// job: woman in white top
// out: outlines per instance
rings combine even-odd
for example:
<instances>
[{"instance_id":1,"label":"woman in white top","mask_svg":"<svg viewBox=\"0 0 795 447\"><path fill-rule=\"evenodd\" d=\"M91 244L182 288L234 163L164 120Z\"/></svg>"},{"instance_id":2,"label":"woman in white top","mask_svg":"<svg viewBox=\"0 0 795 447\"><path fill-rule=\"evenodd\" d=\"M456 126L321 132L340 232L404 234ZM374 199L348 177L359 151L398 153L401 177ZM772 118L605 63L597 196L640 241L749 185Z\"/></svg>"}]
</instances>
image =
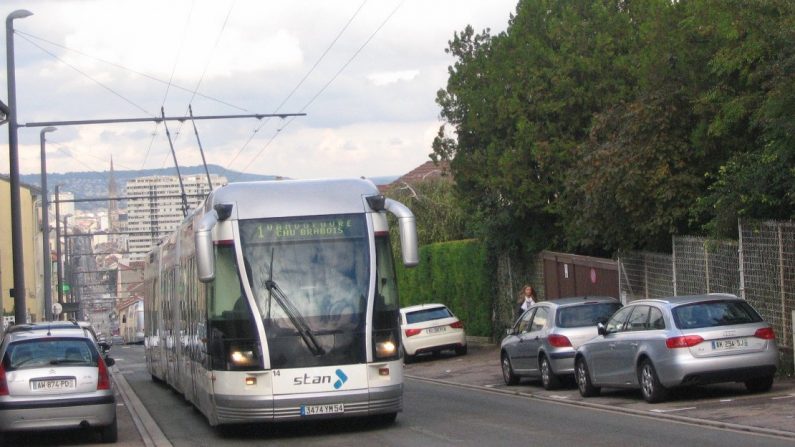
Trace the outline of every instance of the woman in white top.
<instances>
[{"instance_id":1,"label":"woman in white top","mask_svg":"<svg viewBox=\"0 0 795 447\"><path fill-rule=\"evenodd\" d=\"M536 302L535 299L535 292L532 286L528 284L525 284L518 298L517 303L517 313L520 315Z\"/></svg>"}]
</instances>

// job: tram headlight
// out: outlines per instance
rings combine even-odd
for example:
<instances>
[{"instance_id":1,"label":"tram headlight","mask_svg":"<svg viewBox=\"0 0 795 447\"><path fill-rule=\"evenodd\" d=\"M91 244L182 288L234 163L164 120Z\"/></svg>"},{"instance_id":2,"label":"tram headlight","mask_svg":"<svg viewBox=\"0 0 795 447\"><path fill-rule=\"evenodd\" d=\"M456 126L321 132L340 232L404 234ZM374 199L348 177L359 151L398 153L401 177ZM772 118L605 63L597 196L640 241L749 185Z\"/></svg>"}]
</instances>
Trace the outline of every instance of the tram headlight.
<instances>
[{"instance_id":1,"label":"tram headlight","mask_svg":"<svg viewBox=\"0 0 795 447\"><path fill-rule=\"evenodd\" d=\"M395 343L391 340L386 340L388 341L376 342L376 356L380 358L391 357L395 355L397 351L397 347Z\"/></svg>"},{"instance_id":2,"label":"tram headlight","mask_svg":"<svg viewBox=\"0 0 795 447\"><path fill-rule=\"evenodd\" d=\"M236 366L250 366L256 364L257 360L255 355L252 350L247 350L233 349L230 354L230 359L232 363Z\"/></svg>"}]
</instances>

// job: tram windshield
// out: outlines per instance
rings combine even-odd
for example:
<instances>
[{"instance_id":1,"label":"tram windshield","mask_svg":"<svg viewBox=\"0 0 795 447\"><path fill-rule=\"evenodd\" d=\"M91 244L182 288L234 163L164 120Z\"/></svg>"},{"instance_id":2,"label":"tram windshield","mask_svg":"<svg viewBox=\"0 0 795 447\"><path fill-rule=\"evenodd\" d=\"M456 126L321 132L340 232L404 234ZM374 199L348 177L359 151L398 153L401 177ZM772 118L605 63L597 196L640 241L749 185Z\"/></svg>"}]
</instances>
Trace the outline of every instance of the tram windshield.
<instances>
[{"instance_id":1,"label":"tram windshield","mask_svg":"<svg viewBox=\"0 0 795 447\"><path fill-rule=\"evenodd\" d=\"M272 368L287 368L356 363L366 362L365 329L370 262L366 221L363 215L334 215L328 216L250 220L239 221L243 255L258 311L265 327Z\"/></svg>"}]
</instances>

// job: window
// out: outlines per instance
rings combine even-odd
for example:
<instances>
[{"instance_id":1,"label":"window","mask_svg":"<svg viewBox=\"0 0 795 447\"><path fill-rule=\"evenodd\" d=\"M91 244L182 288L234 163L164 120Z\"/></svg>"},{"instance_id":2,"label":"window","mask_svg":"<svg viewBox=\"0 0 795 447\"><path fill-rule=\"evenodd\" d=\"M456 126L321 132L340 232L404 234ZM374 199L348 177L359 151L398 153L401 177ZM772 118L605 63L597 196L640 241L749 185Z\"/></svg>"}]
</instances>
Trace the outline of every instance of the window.
<instances>
[{"instance_id":1,"label":"window","mask_svg":"<svg viewBox=\"0 0 795 447\"><path fill-rule=\"evenodd\" d=\"M649 320L650 329L654 330L661 329L665 329L665 324L663 316L661 311L655 307L651 307Z\"/></svg>"},{"instance_id":2,"label":"window","mask_svg":"<svg viewBox=\"0 0 795 447\"><path fill-rule=\"evenodd\" d=\"M531 324L530 332L534 332L542 330L546 326L548 318L549 309L545 307L539 307L536 312Z\"/></svg>"},{"instance_id":3,"label":"window","mask_svg":"<svg viewBox=\"0 0 795 447\"><path fill-rule=\"evenodd\" d=\"M559 308L556 317L557 322L556 326L563 328L585 327L594 326L599 322L604 323L622 306L618 303L587 303L579 305Z\"/></svg>"},{"instance_id":4,"label":"window","mask_svg":"<svg viewBox=\"0 0 795 447\"><path fill-rule=\"evenodd\" d=\"M523 333L528 332L530 326L530 322L536 309L530 309L524 313L520 319L517 323L516 332L519 333Z\"/></svg>"},{"instance_id":5,"label":"window","mask_svg":"<svg viewBox=\"0 0 795 447\"><path fill-rule=\"evenodd\" d=\"M452 316L449 310L445 307L439 307L437 308L424 309L406 313L406 318L407 324L417 323L427 321L448 318Z\"/></svg>"},{"instance_id":6,"label":"window","mask_svg":"<svg viewBox=\"0 0 795 447\"><path fill-rule=\"evenodd\" d=\"M624 327L624 323L630 313L633 309L633 307L624 307L615 313L610 319L607 323L606 328L607 332L610 333L622 331Z\"/></svg>"},{"instance_id":7,"label":"window","mask_svg":"<svg viewBox=\"0 0 795 447\"><path fill-rule=\"evenodd\" d=\"M689 329L761 322L763 320L750 305L744 301L731 301L712 301L702 302L684 305L673 308L672 312L676 326L681 329Z\"/></svg>"},{"instance_id":8,"label":"window","mask_svg":"<svg viewBox=\"0 0 795 447\"><path fill-rule=\"evenodd\" d=\"M636 306L635 307L629 318L627 322L626 329L628 331L640 331L645 330L649 328L649 316L650 306Z\"/></svg>"}]
</instances>

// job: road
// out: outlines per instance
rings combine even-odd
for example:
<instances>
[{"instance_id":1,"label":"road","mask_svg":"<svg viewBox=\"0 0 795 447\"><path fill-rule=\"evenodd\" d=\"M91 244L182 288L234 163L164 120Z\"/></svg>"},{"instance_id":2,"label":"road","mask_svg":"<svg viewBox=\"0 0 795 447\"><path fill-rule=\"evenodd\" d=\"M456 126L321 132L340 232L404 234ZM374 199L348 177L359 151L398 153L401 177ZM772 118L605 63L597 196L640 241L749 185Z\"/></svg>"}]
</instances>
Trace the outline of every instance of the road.
<instances>
[{"instance_id":1,"label":"road","mask_svg":"<svg viewBox=\"0 0 795 447\"><path fill-rule=\"evenodd\" d=\"M267 446L271 445L334 446L367 445L402 446L464 446L473 445L528 446L559 446L574 445L607 446L623 445L667 447L681 445L716 446L793 446L793 440L679 423L652 417L619 413L556 403L514 395L408 379L405 386L404 409L395 424L375 427L367 421L353 420L277 425L262 424L239 426L223 434L209 426L203 416L165 385L154 383L144 368L142 347L125 347L114 352L119 370L161 429L170 443L175 446ZM63 445L50 436L38 435L18 440L24 445ZM132 440L130 432L121 432L120 443L124 445L143 445L139 438ZM60 440L69 445L85 445L66 435Z\"/></svg>"}]
</instances>

